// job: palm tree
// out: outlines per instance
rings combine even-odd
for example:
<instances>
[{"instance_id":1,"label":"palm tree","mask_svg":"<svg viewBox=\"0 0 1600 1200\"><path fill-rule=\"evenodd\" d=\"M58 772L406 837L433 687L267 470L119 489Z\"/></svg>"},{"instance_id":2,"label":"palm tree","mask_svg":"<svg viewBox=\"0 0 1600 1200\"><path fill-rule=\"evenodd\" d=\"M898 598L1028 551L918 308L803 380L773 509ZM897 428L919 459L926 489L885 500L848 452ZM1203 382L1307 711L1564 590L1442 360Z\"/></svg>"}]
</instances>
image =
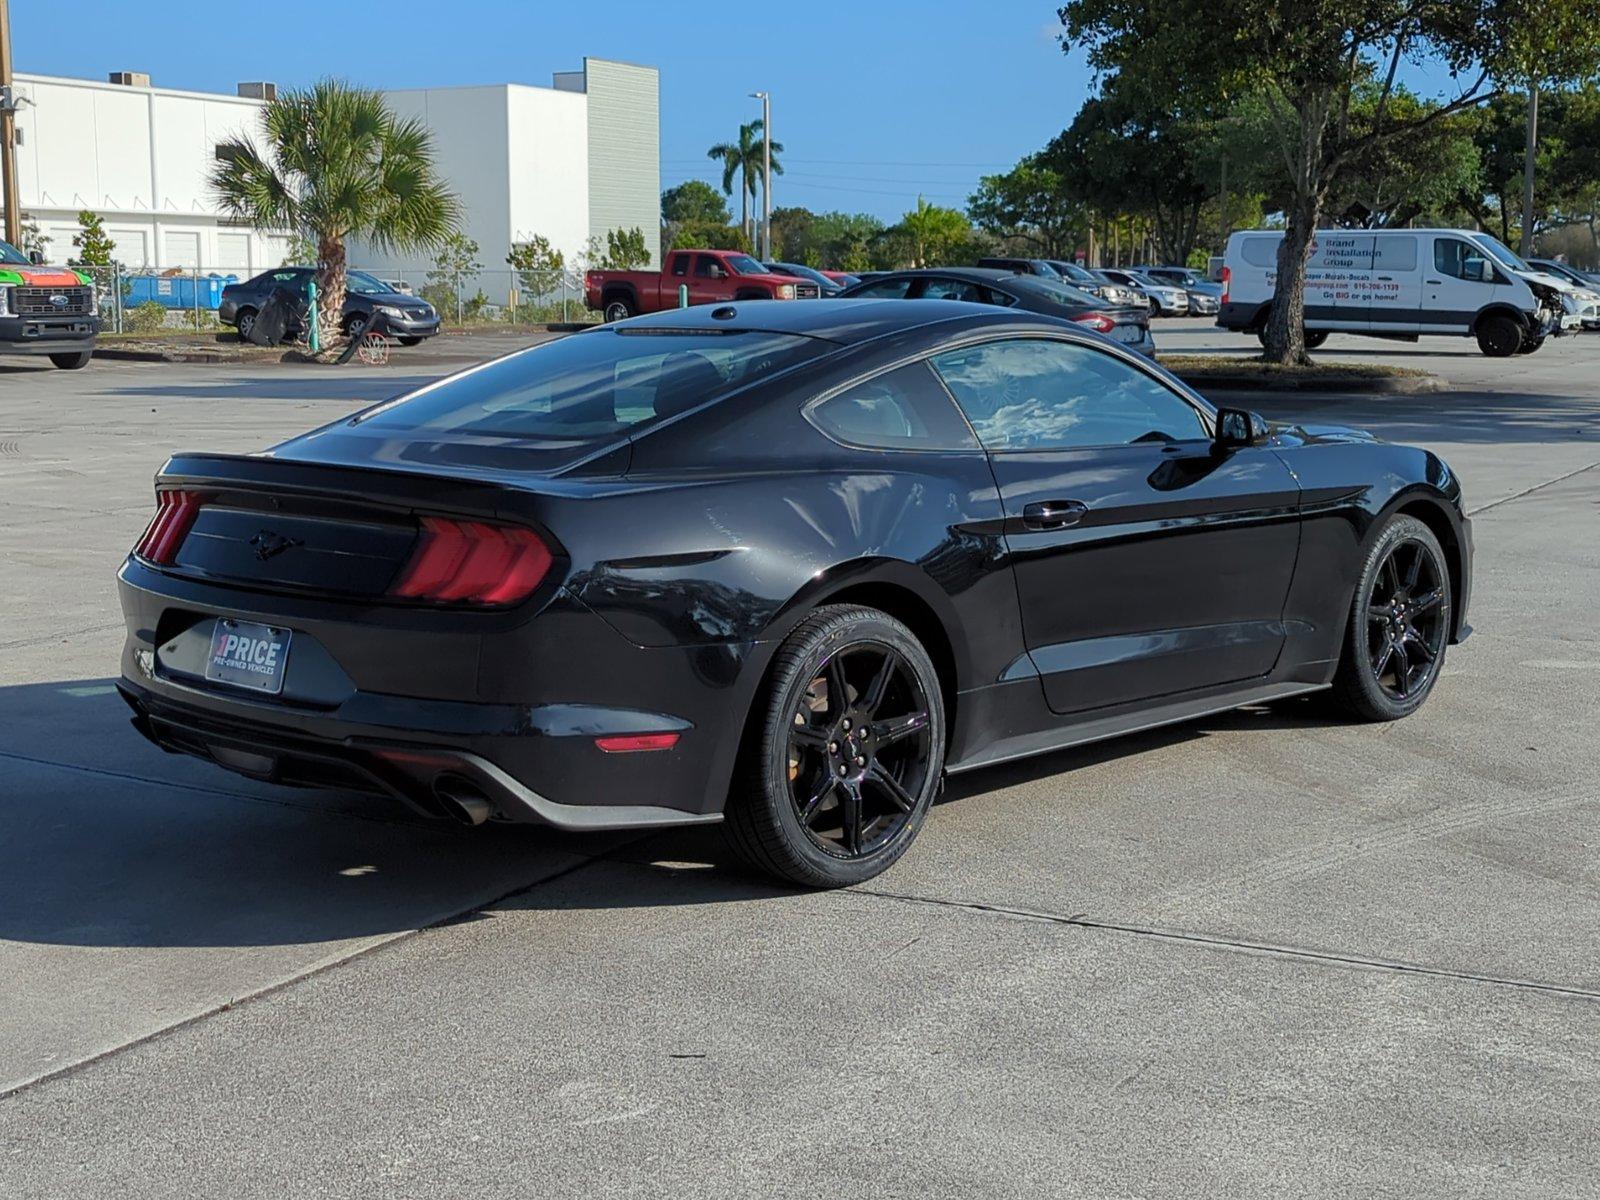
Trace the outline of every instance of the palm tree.
<instances>
[{"instance_id":1,"label":"palm tree","mask_svg":"<svg viewBox=\"0 0 1600 1200\"><path fill-rule=\"evenodd\" d=\"M708 150L708 157L723 164L722 189L726 195L732 196L735 176L740 176L741 210L741 226L747 237L751 237L751 208L760 184L764 163L763 120L758 119L740 126L738 143L719 143ZM771 144L771 171L775 176L784 172L777 156L783 151L783 144L774 140Z\"/></svg>"},{"instance_id":2,"label":"palm tree","mask_svg":"<svg viewBox=\"0 0 1600 1200\"><path fill-rule=\"evenodd\" d=\"M247 133L223 142L208 182L224 209L261 227L291 231L316 243L320 325L330 336L341 327L347 272L346 238L356 235L383 250L435 249L455 229L462 213L459 201L435 170L431 134L419 120L396 117L378 92L326 78L307 90L286 90L261 111L264 152Z\"/></svg>"}]
</instances>

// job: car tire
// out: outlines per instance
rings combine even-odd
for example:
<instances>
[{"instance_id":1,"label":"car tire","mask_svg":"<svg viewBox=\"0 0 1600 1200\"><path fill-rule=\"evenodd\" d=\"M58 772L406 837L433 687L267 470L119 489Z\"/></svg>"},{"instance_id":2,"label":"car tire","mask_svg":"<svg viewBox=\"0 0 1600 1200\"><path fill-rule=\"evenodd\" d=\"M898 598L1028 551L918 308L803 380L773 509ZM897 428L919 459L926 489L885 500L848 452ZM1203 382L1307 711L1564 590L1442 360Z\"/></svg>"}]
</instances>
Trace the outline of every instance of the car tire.
<instances>
[{"instance_id":1,"label":"car tire","mask_svg":"<svg viewBox=\"0 0 1600 1200\"><path fill-rule=\"evenodd\" d=\"M1524 338L1516 353L1520 355L1532 354L1538 350L1545 344L1546 337L1540 336Z\"/></svg>"},{"instance_id":2,"label":"car tire","mask_svg":"<svg viewBox=\"0 0 1600 1200\"><path fill-rule=\"evenodd\" d=\"M400 345L409 347L418 345L425 339L420 336L402 336L397 339Z\"/></svg>"},{"instance_id":3,"label":"car tire","mask_svg":"<svg viewBox=\"0 0 1600 1200\"><path fill-rule=\"evenodd\" d=\"M357 341L366 330L370 323L370 317L362 313L355 313L346 317L343 322L343 332L350 341Z\"/></svg>"},{"instance_id":4,"label":"car tire","mask_svg":"<svg viewBox=\"0 0 1600 1200\"><path fill-rule=\"evenodd\" d=\"M1307 350L1315 349L1325 344L1329 336L1329 332L1325 330L1305 331L1304 336L1304 343Z\"/></svg>"},{"instance_id":5,"label":"car tire","mask_svg":"<svg viewBox=\"0 0 1600 1200\"><path fill-rule=\"evenodd\" d=\"M733 850L751 866L789 883L824 889L858 884L881 873L901 857L915 837L941 786L947 732L940 681L927 651L905 625L881 611L849 604L820 607L791 632L778 650L749 725L734 796L727 807L726 828Z\"/></svg>"},{"instance_id":6,"label":"car tire","mask_svg":"<svg viewBox=\"0 0 1600 1200\"><path fill-rule=\"evenodd\" d=\"M93 350L78 351L50 354L49 359L56 368L67 370L81 369L87 366L92 359Z\"/></svg>"},{"instance_id":7,"label":"car tire","mask_svg":"<svg viewBox=\"0 0 1600 1200\"><path fill-rule=\"evenodd\" d=\"M636 309L631 300L625 297L619 297L606 302L603 308L603 318L605 323L610 323L630 318L636 314Z\"/></svg>"},{"instance_id":8,"label":"car tire","mask_svg":"<svg viewBox=\"0 0 1600 1200\"><path fill-rule=\"evenodd\" d=\"M235 318L235 328L241 342L249 342L249 336L257 317L257 311L252 308L243 308L238 311Z\"/></svg>"},{"instance_id":9,"label":"car tire","mask_svg":"<svg viewBox=\"0 0 1600 1200\"><path fill-rule=\"evenodd\" d=\"M1447 559L1435 534L1420 519L1396 514L1382 524L1365 556L1351 602L1339 666L1333 684L1333 699L1338 709L1365 721L1389 721L1408 716L1425 702L1440 674L1450 637L1453 595Z\"/></svg>"},{"instance_id":10,"label":"car tire","mask_svg":"<svg viewBox=\"0 0 1600 1200\"><path fill-rule=\"evenodd\" d=\"M1524 339L1524 331L1511 317L1501 314L1488 316L1479 326L1477 332L1478 345L1485 356L1497 358L1512 356L1518 352Z\"/></svg>"}]
</instances>

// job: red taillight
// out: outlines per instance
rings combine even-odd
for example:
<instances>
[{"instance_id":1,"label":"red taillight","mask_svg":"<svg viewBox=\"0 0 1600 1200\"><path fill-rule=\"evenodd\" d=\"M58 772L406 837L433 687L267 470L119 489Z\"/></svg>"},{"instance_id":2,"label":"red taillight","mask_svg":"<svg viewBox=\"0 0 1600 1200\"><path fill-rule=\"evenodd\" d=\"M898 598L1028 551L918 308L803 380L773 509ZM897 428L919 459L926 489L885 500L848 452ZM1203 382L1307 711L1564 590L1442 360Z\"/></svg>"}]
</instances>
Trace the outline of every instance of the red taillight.
<instances>
[{"instance_id":1,"label":"red taillight","mask_svg":"<svg viewBox=\"0 0 1600 1200\"><path fill-rule=\"evenodd\" d=\"M1228 302L1230 289L1231 275L1231 269L1225 265L1220 272L1220 281L1222 285L1221 301L1224 303Z\"/></svg>"},{"instance_id":2,"label":"red taillight","mask_svg":"<svg viewBox=\"0 0 1600 1200\"><path fill-rule=\"evenodd\" d=\"M140 558L159 565L170 565L175 561L177 552L199 512L202 502L200 493L178 489L167 489L157 491L158 511L134 548L134 553Z\"/></svg>"},{"instance_id":3,"label":"red taillight","mask_svg":"<svg viewBox=\"0 0 1600 1200\"><path fill-rule=\"evenodd\" d=\"M1091 314L1073 318L1074 322L1088 327L1102 334L1107 334L1115 328L1115 320L1101 314Z\"/></svg>"},{"instance_id":4,"label":"red taillight","mask_svg":"<svg viewBox=\"0 0 1600 1200\"><path fill-rule=\"evenodd\" d=\"M532 593L546 575L553 560L549 549L537 535L525 528L425 516L419 540L391 593L406 598L451 603L506 605L517 603Z\"/></svg>"},{"instance_id":5,"label":"red taillight","mask_svg":"<svg viewBox=\"0 0 1600 1200\"><path fill-rule=\"evenodd\" d=\"M672 748L678 741L680 736L677 732L665 733L607 736L595 738L595 743L598 748L607 753L616 753L664 750Z\"/></svg>"}]
</instances>

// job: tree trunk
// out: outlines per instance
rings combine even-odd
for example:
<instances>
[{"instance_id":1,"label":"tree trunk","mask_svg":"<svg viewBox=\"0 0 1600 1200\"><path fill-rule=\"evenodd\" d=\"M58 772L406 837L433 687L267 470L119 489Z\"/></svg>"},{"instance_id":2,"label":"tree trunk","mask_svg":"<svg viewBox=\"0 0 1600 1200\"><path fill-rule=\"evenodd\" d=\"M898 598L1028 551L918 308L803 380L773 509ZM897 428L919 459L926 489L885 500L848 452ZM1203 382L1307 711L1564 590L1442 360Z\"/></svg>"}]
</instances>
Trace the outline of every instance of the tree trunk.
<instances>
[{"instance_id":1,"label":"tree trunk","mask_svg":"<svg viewBox=\"0 0 1600 1200\"><path fill-rule=\"evenodd\" d=\"M342 239L337 237L321 237L318 241L319 262L316 275L318 294L319 333L322 345L327 346L342 338L343 310L347 289L347 253Z\"/></svg>"},{"instance_id":2,"label":"tree trunk","mask_svg":"<svg viewBox=\"0 0 1600 1200\"><path fill-rule=\"evenodd\" d=\"M1534 254L1534 194L1539 92L1536 83L1531 83L1528 90L1524 172L1523 203L1520 251L1523 256Z\"/></svg>"},{"instance_id":3,"label":"tree trunk","mask_svg":"<svg viewBox=\"0 0 1600 1200\"><path fill-rule=\"evenodd\" d=\"M1307 264L1326 192L1323 157L1323 140L1333 102L1332 92L1303 99L1300 108L1300 142L1292 165L1294 193L1287 215L1286 229L1278 250L1276 286L1266 329L1265 360L1281 366L1310 365L1305 346L1304 315Z\"/></svg>"},{"instance_id":4,"label":"tree trunk","mask_svg":"<svg viewBox=\"0 0 1600 1200\"><path fill-rule=\"evenodd\" d=\"M1280 365L1307 365L1310 361L1305 348L1304 323L1306 268L1320 215L1321 197L1314 193L1297 197L1290 210L1284 236L1278 250L1276 287L1266 330L1265 360Z\"/></svg>"}]
</instances>

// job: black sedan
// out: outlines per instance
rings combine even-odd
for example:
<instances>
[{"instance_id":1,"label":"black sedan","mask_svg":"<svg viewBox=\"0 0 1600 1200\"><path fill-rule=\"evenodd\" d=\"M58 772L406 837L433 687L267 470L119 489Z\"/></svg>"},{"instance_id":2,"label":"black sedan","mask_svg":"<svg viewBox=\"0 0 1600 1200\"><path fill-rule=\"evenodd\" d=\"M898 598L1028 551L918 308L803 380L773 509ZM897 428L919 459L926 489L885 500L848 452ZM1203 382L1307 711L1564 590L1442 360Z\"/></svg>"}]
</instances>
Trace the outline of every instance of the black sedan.
<instances>
[{"instance_id":1,"label":"black sedan","mask_svg":"<svg viewBox=\"0 0 1600 1200\"><path fill-rule=\"evenodd\" d=\"M1464 635L1473 549L1456 477L1433 453L1337 428L1275 427L1244 411L1215 409L1157 366L1069 322L987 304L824 301L751 302L668 311L585 332L489 362L256 454L178 453L156 476L156 516L118 573L127 637L119 684L141 732L157 744L265 780L381 791L431 814L592 830L720 823L752 864L804 885L839 886L875 876L907 850L948 774L1245 705L1323 689L1355 717L1387 721L1416 712L1438 681L1448 645Z\"/></svg>"},{"instance_id":2,"label":"black sedan","mask_svg":"<svg viewBox=\"0 0 1600 1200\"><path fill-rule=\"evenodd\" d=\"M395 291L392 285L362 271L347 272L347 296L343 307L344 325L342 332L351 337L359 337L377 311L383 314L389 331L402 345L415 345L439 332L440 316L431 304L413 295ZM316 272L309 267L280 267L223 289L218 314L221 323L234 326L243 340L247 340L257 314L272 292L281 286L305 301Z\"/></svg>"},{"instance_id":3,"label":"black sedan","mask_svg":"<svg viewBox=\"0 0 1600 1200\"><path fill-rule=\"evenodd\" d=\"M1103 335L1151 358L1155 356L1155 344L1150 328L1150 311L1141 303L1132 307L1107 305L1102 299L1057 279L1015 272L1007 268L935 268L884 273L842 292L844 298L895 299L939 299L994 305L1062 318Z\"/></svg>"}]
</instances>

